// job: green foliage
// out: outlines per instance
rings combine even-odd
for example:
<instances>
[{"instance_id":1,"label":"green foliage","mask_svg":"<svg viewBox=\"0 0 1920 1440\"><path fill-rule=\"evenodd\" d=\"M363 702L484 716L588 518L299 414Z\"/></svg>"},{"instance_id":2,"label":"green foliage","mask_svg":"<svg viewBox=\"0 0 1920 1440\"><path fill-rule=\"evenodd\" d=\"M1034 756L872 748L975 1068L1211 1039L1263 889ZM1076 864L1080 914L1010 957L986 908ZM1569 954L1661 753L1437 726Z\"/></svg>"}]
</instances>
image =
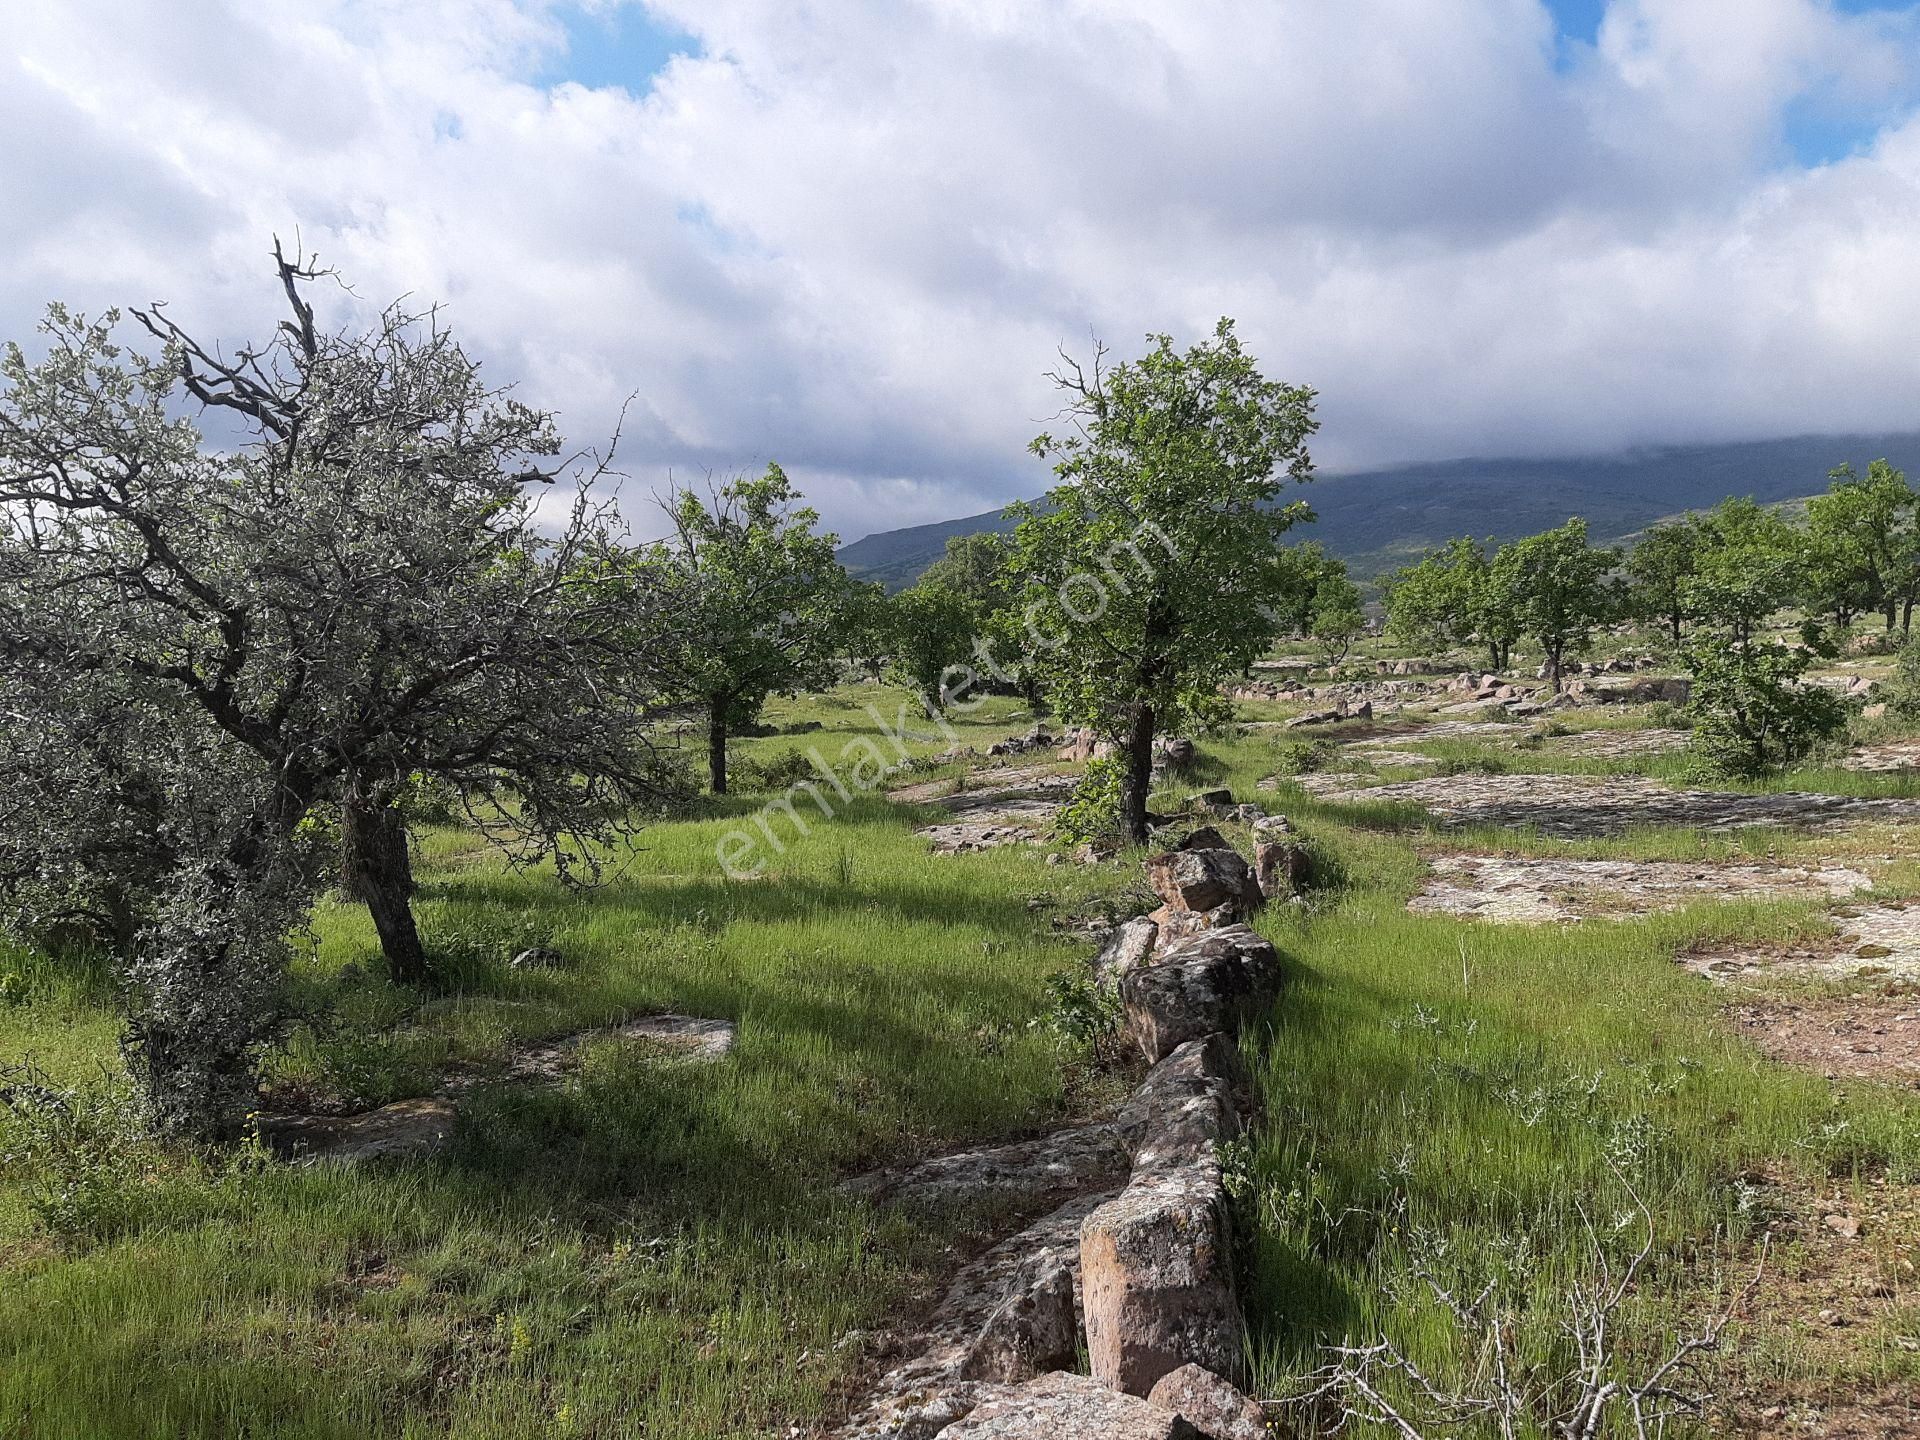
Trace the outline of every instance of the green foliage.
<instances>
[{"instance_id":1,"label":"green foliage","mask_svg":"<svg viewBox=\"0 0 1920 1440\"><path fill-rule=\"evenodd\" d=\"M1078 1049L1096 1051L1116 1038L1121 1020L1121 1006L1116 991L1099 985L1084 966L1054 973L1046 979L1046 1002L1041 1014L1031 1025L1053 1036L1059 1044Z\"/></svg>"},{"instance_id":2,"label":"green foliage","mask_svg":"<svg viewBox=\"0 0 1920 1440\"><path fill-rule=\"evenodd\" d=\"M29 1176L27 1199L30 1214L47 1233L71 1242L106 1240L138 1227L154 1199L142 1169L149 1145L138 1124L139 1108L125 1084L104 1080L88 1086L56 1087L45 1074L27 1066L0 1066L0 1176L12 1172Z\"/></svg>"},{"instance_id":3,"label":"green foliage","mask_svg":"<svg viewBox=\"0 0 1920 1440\"><path fill-rule=\"evenodd\" d=\"M1881 686L1877 696L1886 704L1888 717L1904 721L1920 721L1920 645L1910 642L1900 649L1892 672Z\"/></svg>"},{"instance_id":4,"label":"green foliage","mask_svg":"<svg viewBox=\"0 0 1920 1440\"><path fill-rule=\"evenodd\" d=\"M1747 499L1727 499L1700 520L1701 537L1694 574L1682 584L1688 610L1701 625L1717 633L1725 643L1744 645L1796 594L1800 581L1799 541L1794 528L1778 514Z\"/></svg>"},{"instance_id":5,"label":"green foliage","mask_svg":"<svg viewBox=\"0 0 1920 1440\"><path fill-rule=\"evenodd\" d=\"M1339 747L1330 740L1301 740L1284 743L1278 747L1275 758L1275 773L1283 775L1297 775L1321 771L1339 752Z\"/></svg>"},{"instance_id":6,"label":"green foliage","mask_svg":"<svg viewBox=\"0 0 1920 1440\"><path fill-rule=\"evenodd\" d=\"M1864 478L1848 463L1833 470L1829 492L1810 501L1807 510L1807 563L1801 584L1810 608L1833 614L1842 623L1858 610L1881 609L1888 629L1893 629L1897 613L1910 620L1912 607L1920 594L1920 526L1914 514L1920 501L1902 474L1883 459L1872 461Z\"/></svg>"},{"instance_id":7,"label":"green foliage","mask_svg":"<svg viewBox=\"0 0 1920 1440\"><path fill-rule=\"evenodd\" d=\"M817 530L818 516L778 464L770 464L762 477L739 477L705 494L682 488L669 500L674 534L643 551L639 569L654 591L663 595L674 624L658 639L655 657L674 692L703 707L708 723L710 783L717 793L726 789L726 747L730 735L753 723L769 696L829 684L841 644L839 634L852 606L872 605L872 598L857 593L835 557L837 537Z\"/></svg>"},{"instance_id":8,"label":"green foliage","mask_svg":"<svg viewBox=\"0 0 1920 1440\"><path fill-rule=\"evenodd\" d=\"M1122 796L1125 773L1124 762L1117 756L1105 756L1090 761L1069 799L1056 814L1052 825L1053 837L1065 844L1100 843L1114 840L1122 835Z\"/></svg>"},{"instance_id":9,"label":"green foliage","mask_svg":"<svg viewBox=\"0 0 1920 1440\"><path fill-rule=\"evenodd\" d=\"M1123 744L1127 757L1122 823L1133 838L1142 837L1152 737L1161 732L1202 727L1226 717L1220 686L1261 656L1276 633L1273 608L1292 580L1279 538L1308 512L1303 504L1278 504L1284 485L1311 476L1307 442L1315 429L1312 390L1265 379L1224 318L1211 337L1181 352L1162 334L1142 358L1106 369L1097 356L1090 371L1074 364L1056 379L1066 393L1072 433L1036 437L1032 452L1054 460L1059 484L1048 493L1046 510L1021 505L1011 569L1019 589L1028 661L1063 718Z\"/></svg>"},{"instance_id":10,"label":"green foliage","mask_svg":"<svg viewBox=\"0 0 1920 1440\"><path fill-rule=\"evenodd\" d=\"M1521 632L1509 598L1491 572L1483 545L1460 537L1413 565L1396 572L1387 583L1388 630L1409 645L1442 648L1458 644L1484 646L1493 671L1506 669L1513 642Z\"/></svg>"},{"instance_id":11,"label":"green foliage","mask_svg":"<svg viewBox=\"0 0 1920 1440\"><path fill-rule=\"evenodd\" d=\"M1558 689L1566 654L1585 648L1591 628L1612 617L1618 603L1606 576L1619 559L1618 552L1589 545L1586 521L1576 517L1558 528L1512 542L1499 550L1489 567L1488 584L1517 633L1534 638L1545 653L1549 681Z\"/></svg>"},{"instance_id":12,"label":"green foliage","mask_svg":"<svg viewBox=\"0 0 1920 1440\"><path fill-rule=\"evenodd\" d=\"M1688 651L1694 682L1688 708L1693 721L1690 748L1708 773L1752 779L1800 759L1845 728L1847 707L1837 694L1801 681L1811 657L1804 649L1765 640L1729 646L1710 638L1695 643Z\"/></svg>"},{"instance_id":13,"label":"green foliage","mask_svg":"<svg viewBox=\"0 0 1920 1440\"><path fill-rule=\"evenodd\" d=\"M892 598L892 654L895 677L941 711L970 688L971 661L980 622L974 606L961 592L935 579L926 579Z\"/></svg>"},{"instance_id":14,"label":"green foliage","mask_svg":"<svg viewBox=\"0 0 1920 1440\"><path fill-rule=\"evenodd\" d=\"M1695 572L1701 540L1700 526L1690 518L1651 526L1625 554L1622 568L1626 579L1625 609L1635 619L1664 626L1676 646L1683 638L1685 622L1692 618L1686 588Z\"/></svg>"},{"instance_id":15,"label":"green foliage","mask_svg":"<svg viewBox=\"0 0 1920 1440\"><path fill-rule=\"evenodd\" d=\"M1344 660L1358 637L1365 632L1366 625L1358 589L1346 575L1344 565L1335 562L1339 568L1322 574L1316 587L1309 616L1308 633L1318 649L1322 662L1330 668Z\"/></svg>"},{"instance_id":16,"label":"green foliage","mask_svg":"<svg viewBox=\"0 0 1920 1440\"><path fill-rule=\"evenodd\" d=\"M778 792L804 781L818 781L821 777L806 755L799 750L785 749L759 755L735 755L728 760L730 789L754 792Z\"/></svg>"}]
</instances>

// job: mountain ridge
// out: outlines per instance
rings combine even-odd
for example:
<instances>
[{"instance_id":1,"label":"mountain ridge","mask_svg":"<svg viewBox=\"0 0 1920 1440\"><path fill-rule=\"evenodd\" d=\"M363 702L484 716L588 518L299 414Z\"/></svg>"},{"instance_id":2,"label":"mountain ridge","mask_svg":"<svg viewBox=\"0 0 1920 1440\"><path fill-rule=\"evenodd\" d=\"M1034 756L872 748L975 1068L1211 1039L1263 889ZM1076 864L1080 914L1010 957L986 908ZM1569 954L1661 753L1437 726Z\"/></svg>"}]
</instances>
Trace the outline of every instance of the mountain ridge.
<instances>
[{"instance_id":1,"label":"mountain ridge","mask_svg":"<svg viewBox=\"0 0 1920 1440\"><path fill-rule=\"evenodd\" d=\"M1846 461L1863 470L1870 459L1885 458L1910 473L1920 470L1920 431L1791 436L1765 440L1640 447L1601 455L1539 458L1473 458L1425 462L1320 476L1287 497L1308 499L1318 519L1294 532L1302 539L1317 539L1364 581L1377 578L1458 534L1504 541L1559 525L1572 515L1585 515L1597 540L1622 538L1664 518L1709 506L1730 495L1751 496L1764 504L1799 498L1824 490L1829 470ZM912 583L954 535L1012 531L1002 510L869 534L840 548L839 557L853 574L898 589Z\"/></svg>"}]
</instances>

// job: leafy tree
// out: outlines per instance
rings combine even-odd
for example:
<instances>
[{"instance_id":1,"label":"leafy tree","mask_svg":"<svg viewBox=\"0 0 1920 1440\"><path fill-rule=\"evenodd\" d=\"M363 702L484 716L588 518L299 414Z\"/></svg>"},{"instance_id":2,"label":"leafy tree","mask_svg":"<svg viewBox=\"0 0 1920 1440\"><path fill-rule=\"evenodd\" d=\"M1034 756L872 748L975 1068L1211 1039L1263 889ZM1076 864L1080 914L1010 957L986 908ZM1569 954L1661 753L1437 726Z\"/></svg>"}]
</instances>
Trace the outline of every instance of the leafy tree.
<instances>
[{"instance_id":1,"label":"leafy tree","mask_svg":"<svg viewBox=\"0 0 1920 1440\"><path fill-rule=\"evenodd\" d=\"M1401 639L1413 645L1479 645L1485 647L1492 671L1503 671L1510 664L1512 644L1521 633L1510 595L1492 573L1483 546L1468 538L1457 538L1412 566L1398 571L1387 584L1388 627Z\"/></svg>"},{"instance_id":2,"label":"leafy tree","mask_svg":"<svg viewBox=\"0 0 1920 1440\"><path fill-rule=\"evenodd\" d=\"M944 555L926 569L920 584L941 586L963 598L969 607L974 634L969 638L970 654L989 679L1005 689L1022 694L1038 714L1045 709L1045 698L1032 668L1025 662L1016 596L1016 582L1010 569L1014 543L1009 535L987 532L949 538Z\"/></svg>"},{"instance_id":3,"label":"leafy tree","mask_svg":"<svg viewBox=\"0 0 1920 1440\"><path fill-rule=\"evenodd\" d=\"M314 807L331 801L387 837L363 862L361 880L394 975L418 980L427 964L407 899L412 883L393 799L419 774L449 780L518 857L555 852L569 876L671 785L650 738L659 695L645 667L647 616L603 517L581 497L555 537L535 529L531 492L553 478L539 463L557 451L550 419L492 388L435 319L390 306L370 331L322 331L306 290L324 272L274 252L288 313L271 343L222 357L155 309L134 314L162 350L152 358L124 353L114 340L117 314L93 323L53 306L40 362L11 345L0 359L0 685L22 723L0 735L0 813L14 813L81 785L41 815L39 874L0 854L0 878L28 911L61 895L120 946L131 1001L128 1058L160 1128L203 1134L230 1132L251 1104L250 1051L268 1029L288 932L307 911L319 873L302 840ZM174 413L181 392L231 422L217 447Z\"/></svg>"},{"instance_id":4,"label":"leafy tree","mask_svg":"<svg viewBox=\"0 0 1920 1440\"><path fill-rule=\"evenodd\" d=\"M1812 656L1806 649L1770 640L1756 640L1742 646L1724 645L1710 634L1697 636L1689 651L1693 679L1689 707L1693 722L1690 746L1712 772L1751 779L1802 757L1845 726L1846 709L1840 697L1822 687L1802 682Z\"/></svg>"},{"instance_id":5,"label":"leafy tree","mask_svg":"<svg viewBox=\"0 0 1920 1440\"><path fill-rule=\"evenodd\" d=\"M1107 368L1102 350L1086 368L1071 360L1052 378L1065 394L1068 435L1041 434L1030 448L1054 462L1059 484L1047 494L1048 510L1019 505L1012 569L1020 584L1030 660L1062 716L1115 742L1124 758L1121 824L1129 840L1143 841L1155 737L1163 730L1213 722L1225 713L1220 684L1248 667L1277 634L1272 609L1289 580L1280 536L1309 513L1303 503L1277 504L1285 483L1312 475L1307 443L1315 428L1312 390L1265 379L1224 318L1209 338L1181 352L1167 335L1154 336L1144 357Z\"/></svg>"},{"instance_id":6,"label":"leafy tree","mask_svg":"<svg viewBox=\"0 0 1920 1440\"><path fill-rule=\"evenodd\" d=\"M1701 517L1694 572L1682 585L1683 600L1690 613L1721 637L1721 642L1745 647L1754 641L1776 613L1793 599L1801 582L1801 552L1797 532L1776 512L1748 498L1729 498Z\"/></svg>"},{"instance_id":7,"label":"leafy tree","mask_svg":"<svg viewBox=\"0 0 1920 1440\"><path fill-rule=\"evenodd\" d=\"M1334 561L1336 568L1323 571L1316 586L1308 624L1308 633L1316 645L1323 663L1329 667L1337 666L1350 652L1355 641L1367 628L1359 590L1346 574L1344 562Z\"/></svg>"},{"instance_id":8,"label":"leafy tree","mask_svg":"<svg viewBox=\"0 0 1920 1440\"><path fill-rule=\"evenodd\" d=\"M1864 479L1847 463L1831 471L1829 492L1810 501L1806 519L1816 552L1832 567L1827 578L1859 595L1883 612L1886 629L1893 630L1897 620L1909 630L1913 606L1920 593L1920 538L1916 537L1914 514L1917 497L1902 474L1883 459L1872 461Z\"/></svg>"},{"instance_id":9,"label":"leafy tree","mask_svg":"<svg viewBox=\"0 0 1920 1440\"><path fill-rule=\"evenodd\" d=\"M1686 585L1695 572L1700 541L1700 527L1691 518L1660 523L1648 528L1624 556L1627 611L1636 619L1665 626L1674 645L1682 643L1684 623L1691 618L1686 602Z\"/></svg>"},{"instance_id":10,"label":"leafy tree","mask_svg":"<svg viewBox=\"0 0 1920 1440\"><path fill-rule=\"evenodd\" d=\"M662 658L679 693L699 706L706 719L710 786L714 794L725 794L728 737L754 722L769 696L830 684L839 632L847 616L852 593L848 577L835 558L836 536L817 531L818 516L776 463L758 478L740 478L706 494L682 488L665 501L674 533L646 550L643 568L670 597L675 626Z\"/></svg>"},{"instance_id":11,"label":"leafy tree","mask_svg":"<svg viewBox=\"0 0 1920 1440\"><path fill-rule=\"evenodd\" d=\"M892 601L882 583L869 581L849 581L840 627L841 653L871 680L880 680L891 654L895 637Z\"/></svg>"},{"instance_id":12,"label":"leafy tree","mask_svg":"<svg viewBox=\"0 0 1920 1440\"><path fill-rule=\"evenodd\" d=\"M1516 630L1537 640L1544 650L1548 680L1557 693L1561 686L1565 658L1569 651L1585 648L1591 628L1611 617L1617 602L1606 577L1619 560L1618 552L1589 545L1586 521L1576 516L1558 528L1512 542L1499 550L1489 568L1490 589L1509 604Z\"/></svg>"},{"instance_id":13,"label":"leafy tree","mask_svg":"<svg viewBox=\"0 0 1920 1440\"><path fill-rule=\"evenodd\" d=\"M890 648L896 672L934 709L943 711L952 698L951 683L956 669L969 669L967 663L973 656L977 630L975 607L958 590L937 581L925 580L893 597L891 609L893 640Z\"/></svg>"},{"instance_id":14,"label":"leafy tree","mask_svg":"<svg viewBox=\"0 0 1920 1440\"><path fill-rule=\"evenodd\" d=\"M1287 578L1285 587L1272 606L1276 625L1287 635L1307 637L1312 630L1313 616L1323 583L1335 584L1348 578L1346 562L1326 554L1320 542L1310 540L1286 547L1280 559Z\"/></svg>"},{"instance_id":15,"label":"leafy tree","mask_svg":"<svg viewBox=\"0 0 1920 1440\"><path fill-rule=\"evenodd\" d=\"M1844 707L1837 696L1802 681L1814 655L1809 648L1768 638L1768 628L1780 609L1792 600L1800 581L1801 552L1796 531L1775 512L1748 499L1728 499L1703 518L1696 570L1684 587L1685 604L1699 622L1687 646L1692 685L1688 708L1693 718L1692 748L1710 771L1749 778L1801 757L1844 723Z\"/></svg>"}]
</instances>

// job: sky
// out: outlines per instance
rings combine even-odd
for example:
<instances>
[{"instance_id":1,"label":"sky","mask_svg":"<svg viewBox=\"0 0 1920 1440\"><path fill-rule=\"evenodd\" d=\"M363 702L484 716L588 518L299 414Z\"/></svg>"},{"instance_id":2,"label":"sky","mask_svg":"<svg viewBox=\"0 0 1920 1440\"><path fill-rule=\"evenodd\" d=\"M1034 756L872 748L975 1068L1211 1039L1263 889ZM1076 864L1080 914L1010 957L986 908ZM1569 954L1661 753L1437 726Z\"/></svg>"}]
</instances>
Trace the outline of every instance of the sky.
<instances>
[{"instance_id":1,"label":"sky","mask_svg":"<svg viewBox=\"0 0 1920 1440\"><path fill-rule=\"evenodd\" d=\"M49 299L92 311L165 299L183 325L235 344L277 320L268 253L273 235L301 241L353 285L323 298L323 319L350 325L398 294L436 303L491 377L557 414L574 444L605 443L625 403L619 459L631 493L783 463L842 537L978 511L1045 488L1047 472L1024 448L1059 407L1044 372L1098 338L1124 359L1162 331L1187 344L1228 314L1267 374L1318 390L1322 471L1464 456L1593 453L1640 445L1920 426L1920 14L1847 0L442 0L0 0L0 337L26 340Z\"/></svg>"}]
</instances>

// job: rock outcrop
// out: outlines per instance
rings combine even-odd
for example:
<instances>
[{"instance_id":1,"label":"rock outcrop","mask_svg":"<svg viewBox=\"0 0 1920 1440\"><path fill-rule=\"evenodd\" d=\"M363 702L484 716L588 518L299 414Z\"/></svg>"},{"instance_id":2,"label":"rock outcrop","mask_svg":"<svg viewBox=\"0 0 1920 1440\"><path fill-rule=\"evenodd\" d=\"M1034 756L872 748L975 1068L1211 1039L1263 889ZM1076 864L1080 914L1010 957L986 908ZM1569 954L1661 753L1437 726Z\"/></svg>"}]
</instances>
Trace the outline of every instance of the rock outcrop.
<instances>
[{"instance_id":1,"label":"rock outcrop","mask_svg":"<svg viewBox=\"0 0 1920 1440\"><path fill-rule=\"evenodd\" d=\"M1271 1440L1272 1435L1261 1408L1225 1379L1201 1366L1190 1363L1161 1377L1147 1397L1150 1404L1176 1412L1210 1440Z\"/></svg>"},{"instance_id":2,"label":"rock outcrop","mask_svg":"<svg viewBox=\"0 0 1920 1440\"><path fill-rule=\"evenodd\" d=\"M1184 1043L1217 1032L1233 1034L1244 1021L1273 1004L1280 986L1279 962L1272 944L1243 925L1231 925L1194 934L1165 947L1151 964L1129 971L1120 982L1119 989L1127 1031L1149 1061L1156 1062Z\"/></svg>"}]
</instances>

